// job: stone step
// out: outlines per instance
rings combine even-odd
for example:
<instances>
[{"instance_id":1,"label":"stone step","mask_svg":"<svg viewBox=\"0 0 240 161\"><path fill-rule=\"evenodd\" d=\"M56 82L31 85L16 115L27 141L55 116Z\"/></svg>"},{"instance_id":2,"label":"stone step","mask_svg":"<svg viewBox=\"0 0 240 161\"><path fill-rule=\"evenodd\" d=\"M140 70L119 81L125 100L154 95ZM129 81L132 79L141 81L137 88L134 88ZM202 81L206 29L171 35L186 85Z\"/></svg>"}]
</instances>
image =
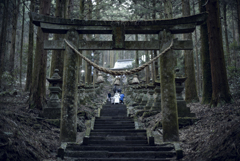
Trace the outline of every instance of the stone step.
<instances>
[{"instance_id":1,"label":"stone step","mask_svg":"<svg viewBox=\"0 0 240 161\"><path fill-rule=\"evenodd\" d=\"M101 111L101 117L95 117L94 130L90 131L90 136L87 140L87 145L69 144L65 150L64 157L73 161L168 161L176 159L176 153L173 145L169 144L163 144L159 146L151 146L148 144L146 130L135 129L135 125L132 118L127 117L127 113L126 106L121 104L115 105L111 105L109 102L105 105L104 105Z\"/></svg>"},{"instance_id":2,"label":"stone step","mask_svg":"<svg viewBox=\"0 0 240 161\"><path fill-rule=\"evenodd\" d=\"M140 146L149 144L148 143L147 140L122 140L118 141L117 139L117 141L101 140L91 140L91 138L90 136L88 143L88 145L101 145L99 146L106 145L112 145L116 146L123 145L133 145L138 146L136 145Z\"/></svg>"},{"instance_id":3,"label":"stone step","mask_svg":"<svg viewBox=\"0 0 240 161\"><path fill-rule=\"evenodd\" d=\"M106 151L115 152L132 151L169 151L174 149L175 148L171 145L155 146L141 146L143 147L137 146L104 146L106 145L102 146L85 146L73 144L74 145L67 146L66 150L75 151Z\"/></svg>"},{"instance_id":4,"label":"stone step","mask_svg":"<svg viewBox=\"0 0 240 161\"><path fill-rule=\"evenodd\" d=\"M124 117L119 116L121 117L117 116L106 116L104 117L96 117L95 120L99 120L110 121L118 121L119 120L120 121L122 120L125 121L123 120L127 121L131 121L134 119L127 117L122 116Z\"/></svg>"},{"instance_id":5,"label":"stone step","mask_svg":"<svg viewBox=\"0 0 240 161\"><path fill-rule=\"evenodd\" d=\"M126 123L120 124L122 123L118 123L112 124L114 123L110 124L109 123L107 124L102 123L98 123L93 126L95 127L99 127L100 126L105 127L103 126L108 127L114 127L112 128L117 127L125 127L123 126L130 127L128 126L134 127L134 123Z\"/></svg>"},{"instance_id":6,"label":"stone step","mask_svg":"<svg viewBox=\"0 0 240 161\"><path fill-rule=\"evenodd\" d=\"M130 125L135 123L132 121L123 121L125 120L121 121L111 121L99 120L95 120L95 125L104 125L102 124L107 125Z\"/></svg>"},{"instance_id":7,"label":"stone step","mask_svg":"<svg viewBox=\"0 0 240 161\"><path fill-rule=\"evenodd\" d=\"M111 109L107 110L103 109L105 110L101 110L101 114L106 113L127 113L127 111L125 110L117 110L113 109L109 110Z\"/></svg>"},{"instance_id":8,"label":"stone step","mask_svg":"<svg viewBox=\"0 0 240 161\"><path fill-rule=\"evenodd\" d=\"M140 152L109 152L109 158L155 158L153 159L158 158L170 158L175 156L175 152L173 151L163 151L165 152L159 151L142 151Z\"/></svg>"},{"instance_id":9,"label":"stone step","mask_svg":"<svg viewBox=\"0 0 240 161\"><path fill-rule=\"evenodd\" d=\"M135 126L133 125L94 125L94 129L135 129Z\"/></svg>"},{"instance_id":10,"label":"stone step","mask_svg":"<svg viewBox=\"0 0 240 161\"><path fill-rule=\"evenodd\" d=\"M106 105L108 106L104 105L103 104L102 109L122 109L126 110L126 106L124 105L110 105L112 106Z\"/></svg>"},{"instance_id":11,"label":"stone step","mask_svg":"<svg viewBox=\"0 0 240 161\"><path fill-rule=\"evenodd\" d=\"M93 136L146 136L146 132L110 132L112 133L108 132L92 132L92 130L90 134L91 138Z\"/></svg>"},{"instance_id":12,"label":"stone step","mask_svg":"<svg viewBox=\"0 0 240 161\"><path fill-rule=\"evenodd\" d=\"M133 140L147 140L147 137L145 136L106 136L108 137L100 136L93 136L88 139L90 140L99 140L114 141L118 141Z\"/></svg>"},{"instance_id":13,"label":"stone step","mask_svg":"<svg viewBox=\"0 0 240 161\"><path fill-rule=\"evenodd\" d=\"M101 110L101 116L108 116L106 115L113 116L126 116L127 114L127 112L126 111L120 112L122 111L104 111L102 112Z\"/></svg>"},{"instance_id":14,"label":"stone step","mask_svg":"<svg viewBox=\"0 0 240 161\"><path fill-rule=\"evenodd\" d=\"M127 114L123 114L118 113L114 114L101 114L101 116L127 116Z\"/></svg>"},{"instance_id":15,"label":"stone step","mask_svg":"<svg viewBox=\"0 0 240 161\"><path fill-rule=\"evenodd\" d=\"M79 157L96 158L133 158L145 158L149 159L164 158L171 158L175 156L175 152L173 151L163 151L165 152L159 151L143 151L137 152L139 151L133 152L135 151L130 152L124 151L126 152L117 152L99 151L66 151L65 154L66 157L75 157L75 158Z\"/></svg>"},{"instance_id":16,"label":"stone step","mask_svg":"<svg viewBox=\"0 0 240 161\"><path fill-rule=\"evenodd\" d=\"M79 159L74 159L74 161L167 161L176 160L172 158L166 159L168 158L163 158L151 159L147 159L147 160L143 158L136 158L138 159L132 158L102 158L104 159L98 158L83 158Z\"/></svg>"},{"instance_id":17,"label":"stone step","mask_svg":"<svg viewBox=\"0 0 240 161\"><path fill-rule=\"evenodd\" d=\"M100 129L135 129L135 127L133 126L94 126L94 129L97 129L95 130Z\"/></svg>"},{"instance_id":18,"label":"stone step","mask_svg":"<svg viewBox=\"0 0 240 161\"><path fill-rule=\"evenodd\" d=\"M94 132L110 132L108 133L115 132L130 132L135 133L142 132L146 133L146 130L134 129L95 129L91 131L91 133Z\"/></svg>"}]
</instances>

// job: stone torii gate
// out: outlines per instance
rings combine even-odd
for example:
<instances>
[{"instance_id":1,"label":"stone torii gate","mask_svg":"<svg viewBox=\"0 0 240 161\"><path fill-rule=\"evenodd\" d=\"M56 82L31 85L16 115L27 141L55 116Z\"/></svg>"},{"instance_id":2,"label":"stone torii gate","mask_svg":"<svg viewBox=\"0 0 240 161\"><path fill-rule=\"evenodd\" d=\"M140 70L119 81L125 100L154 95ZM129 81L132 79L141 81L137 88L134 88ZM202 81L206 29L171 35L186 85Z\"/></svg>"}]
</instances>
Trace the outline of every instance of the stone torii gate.
<instances>
[{"instance_id":1,"label":"stone torii gate","mask_svg":"<svg viewBox=\"0 0 240 161\"><path fill-rule=\"evenodd\" d=\"M173 39L171 35L175 34L190 33L194 31L197 25L200 25L206 21L207 17L207 13L203 13L187 17L183 17L174 19L158 20L134 21L112 21L90 20L65 19L46 16L34 13L30 13L33 23L37 26L41 27L42 31L46 33L66 34L65 39L75 48L82 50L158 50L161 52L173 42L172 49L165 54L170 54L174 50L193 50L193 44L191 40L181 40ZM65 55L63 77L61 113L61 121L60 138L61 142L76 142L77 126L77 87L77 81L78 73L77 75L78 56L69 46L65 44L64 40L57 40L53 41L44 41L44 49L49 50L65 50ZM162 104L162 111L168 111L168 118L164 117L163 120L163 137L165 141L178 141L178 125L175 82L174 75L172 79L170 85L172 96L175 97L175 101L171 103L171 107L166 107L165 103L166 97L169 97L168 92L161 92ZM158 34L160 39L151 41L125 41L125 34ZM79 34L112 34L112 41L87 41L79 40ZM169 83L168 86L164 86L164 82L169 82L168 77L168 73L163 74L164 70L161 70L161 90L169 88Z\"/></svg>"}]
</instances>

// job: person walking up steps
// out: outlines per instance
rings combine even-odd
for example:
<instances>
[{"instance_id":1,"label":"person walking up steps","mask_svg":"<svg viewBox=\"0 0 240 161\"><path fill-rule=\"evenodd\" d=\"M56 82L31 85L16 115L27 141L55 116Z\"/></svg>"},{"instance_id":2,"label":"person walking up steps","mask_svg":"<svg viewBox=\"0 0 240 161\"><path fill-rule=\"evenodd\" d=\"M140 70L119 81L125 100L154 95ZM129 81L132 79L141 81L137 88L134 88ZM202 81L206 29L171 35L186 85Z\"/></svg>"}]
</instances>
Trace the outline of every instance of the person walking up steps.
<instances>
[{"instance_id":1,"label":"person walking up steps","mask_svg":"<svg viewBox=\"0 0 240 161\"><path fill-rule=\"evenodd\" d=\"M123 99L124 99L124 95L123 92L120 96L120 104L124 104Z\"/></svg>"},{"instance_id":2,"label":"person walking up steps","mask_svg":"<svg viewBox=\"0 0 240 161\"><path fill-rule=\"evenodd\" d=\"M110 103L111 99L111 93L109 91L108 96L108 100Z\"/></svg>"}]
</instances>

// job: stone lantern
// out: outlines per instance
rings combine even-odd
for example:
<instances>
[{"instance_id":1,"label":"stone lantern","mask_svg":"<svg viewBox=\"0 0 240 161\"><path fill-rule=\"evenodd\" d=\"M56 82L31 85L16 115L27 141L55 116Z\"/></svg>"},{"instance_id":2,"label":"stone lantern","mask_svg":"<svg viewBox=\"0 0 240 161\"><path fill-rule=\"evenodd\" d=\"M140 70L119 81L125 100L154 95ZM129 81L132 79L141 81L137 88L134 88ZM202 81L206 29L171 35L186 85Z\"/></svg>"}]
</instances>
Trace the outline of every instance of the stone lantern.
<instances>
[{"instance_id":1,"label":"stone lantern","mask_svg":"<svg viewBox=\"0 0 240 161\"><path fill-rule=\"evenodd\" d=\"M182 91L184 90L184 86L183 84L187 78L185 77L177 77L175 78L176 88L176 97L177 101L178 113L178 117L195 117L195 113L191 113L190 108L186 106L186 103L182 96Z\"/></svg>"},{"instance_id":2,"label":"stone lantern","mask_svg":"<svg viewBox=\"0 0 240 161\"><path fill-rule=\"evenodd\" d=\"M132 84L139 84L140 83L137 77L137 75L134 75L133 79L132 80Z\"/></svg>"},{"instance_id":3,"label":"stone lantern","mask_svg":"<svg viewBox=\"0 0 240 161\"><path fill-rule=\"evenodd\" d=\"M54 73L51 78L47 78L48 82L52 85L49 88L51 96L47 103L47 107L45 109L44 107L43 113L44 117L51 119L60 119L61 115L61 102L58 95L60 94L61 90L60 86L59 86L62 81L62 80L58 73L59 71L60 70L56 69L55 68Z\"/></svg>"},{"instance_id":4,"label":"stone lantern","mask_svg":"<svg viewBox=\"0 0 240 161\"><path fill-rule=\"evenodd\" d=\"M96 82L97 84L100 83L98 84L103 83L104 83L104 79L102 75L103 74L99 72L98 75Z\"/></svg>"},{"instance_id":5,"label":"stone lantern","mask_svg":"<svg viewBox=\"0 0 240 161\"><path fill-rule=\"evenodd\" d=\"M117 77L114 83L114 85L119 86L120 86L120 79L121 78Z\"/></svg>"},{"instance_id":6,"label":"stone lantern","mask_svg":"<svg viewBox=\"0 0 240 161\"><path fill-rule=\"evenodd\" d=\"M155 92L153 98L154 96L154 101L150 110L151 111L156 111L160 112L161 110L161 88L160 77L158 74L157 78L154 83L155 87L154 92Z\"/></svg>"}]
</instances>

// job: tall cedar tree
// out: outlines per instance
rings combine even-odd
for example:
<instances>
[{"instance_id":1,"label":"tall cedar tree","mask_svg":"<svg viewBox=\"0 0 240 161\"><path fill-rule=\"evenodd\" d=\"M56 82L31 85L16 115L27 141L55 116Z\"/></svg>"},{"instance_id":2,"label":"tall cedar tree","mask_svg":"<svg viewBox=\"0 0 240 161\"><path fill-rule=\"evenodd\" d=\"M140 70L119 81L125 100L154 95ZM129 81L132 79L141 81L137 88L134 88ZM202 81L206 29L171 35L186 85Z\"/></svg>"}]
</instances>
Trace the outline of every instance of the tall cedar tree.
<instances>
[{"instance_id":1,"label":"tall cedar tree","mask_svg":"<svg viewBox=\"0 0 240 161\"><path fill-rule=\"evenodd\" d=\"M7 30L8 20L9 22L8 17L9 0L5 0L4 3L4 10L2 24L1 28L0 45L0 87L1 89L2 81L2 74L4 73L5 69L5 56L6 44Z\"/></svg>"},{"instance_id":2,"label":"tall cedar tree","mask_svg":"<svg viewBox=\"0 0 240 161\"><path fill-rule=\"evenodd\" d=\"M63 74L63 65L64 55L64 51L60 50L53 50L52 54L51 63L50 74L50 78L53 74L55 69L59 69L59 74L62 78ZM56 0L56 4L55 17L60 18L67 18L68 0ZM54 34L53 40L59 40L64 38L64 35L58 34Z\"/></svg>"},{"instance_id":3,"label":"tall cedar tree","mask_svg":"<svg viewBox=\"0 0 240 161\"><path fill-rule=\"evenodd\" d=\"M236 0L237 4L237 18L238 28L238 32L240 38L240 0ZM238 40L238 42L239 42L239 41ZM235 56L235 58L236 58L236 57ZM236 61L235 60L235 62L236 62Z\"/></svg>"},{"instance_id":4,"label":"tall cedar tree","mask_svg":"<svg viewBox=\"0 0 240 161\"><path fill-rule=\"evenodd\" d=\"M20 66L19 73L20 87L22 87L22 57L23 47L23 43L24 29L25 14L25 4L24 3L26 2L22 1L22 15L23 13L22 18L22 27L21 38L21 42L20 57Z\"/></svg>"},{"instance_id":5,"label":"tall cedar tree","mask_svg":"<svg viewBox=\"0 0 240 161\"><path fill-rule=\"evenodd\" d=\"M29 34L28 38L29 36L28 43L28 53L27 70L26 80L25 91L29 91L30 89L30 87L32 83L32 79L33 63L33 54L34 38L34 27L31 19L30 17L29 24ZM31 0L30 7L30 11L33 12L34 12L34 0Z\"/></svg>"},{"instance_id":6,"label":"tall cedar tree","mask_svg":"<svg viewBox=\"0 0 240 161\"><path fill-rule=\"evenodd\" d=\"M85 5L84 0L80 0L79 5L80 3L79 8L80 8L79 13L79 18L80 20L84 20L84 3ZM79 62L78 60L79 64L79 72L77 73L80 73L82 69L83 69L83 62L81 57L79 55ZM83 82L81 75L82 74L79 74L79 81L78 80L79 84L82 80ZM83 34L80 34L79 37L80 42L83 38ZM82 49L81 51L78 52L82 53Z\"/></svg>"},{"instance_id":7,"label":"tall cedar tree","mask_svg":"<svg viewBox=\"0 0 240 161\"><path fill-rule=\"evenodd\" d=\"M226 0L223 0L223 16L224 32L225 36L226 48L227 62L227 64L230 66L231 65L230 56L229 42L228 39L228 33L227 26L228 28L227 21L227 8L228 2L227 4Z\"/></svg>"},{"instance_id":8,"label":"tall cedar tree","mask_svg":"<svg viewBox=\"0 0 240 161\"><path fill-rule=\"evenodd\" d=\"M194 63L193 54L192 50L185 50L184 53L185 71L186 76L187 78L185 82L185 98L186 102L198 102L199 100L197 93L196 83L195 76L195 72ZM190 16L190 5L189 0L182 0L182 12L183 16ZM186 33L188 34L183 34L185 40L192 40L192 33Z\"/></svg>"},{"instance_id":9,"label":"tall cedar tree","mask_svg":"<svg viewBox=\"0 0 240 161\"><path fill-rule=\"evenodd\" d=\"M208 104L211 102L212 94L212 85L211 70L211 66L209 49L208 38L208 34L207 23L205 23L200 27L201 43L201 48L200 53L202 57L202 62L201 60L202 65L203 83L202 103L203 104ZM200 0L199 3L200 14L202 12L206 12L206 9L204 5L206 3L205 0Z\"/></svg>"},{"instance_id":10,"label":"tall cedar tree","mask_svg":"<svg viewBox=\"0 0 240 161\"><path fill-rule=\"evenodd\" d=\"M211 64L212 84L212 96L211 105L214 106L219 106L222 104L226 103L230 103L232 99L229 89L227 78L225 62L223 49L222 34L220 23L219 4L218 0L209 0L207 4L206 5L206 9L209 14L207 21L209 40L209 44L210 58Z\"/></svg>"},{"instance_id":11,"label":"tall cedar tree","mask_svg":"<svg viewBox=\"0 0 240 161\"><path fill-rule=\"evenodd\" d=\"M200 95L201 87L200 72L199 61L198 57L199 53L198 55L198 49L197 45L195 45L196 59L197 74L197 82L198 96ZM194 32L195 36L195 44L199 43L198 42L197 39L198 39L197 35L197 31L196 28ZM195 15L195 2L192 3L193 11L193 15Z\"/></svg>"},{"instance_id":12,"label":"tall cedar tree","mask_svg":"<svg viewBox=\"0 0 240 161\"><path fill-rule=\"evenodd\" d=\"M33 75L32 84L30 92L30 103L29 101L30 108L34 108L34 107L38 109L42 109L45 103L46 87L46 66L47 56L47 52L44 48L43 43L44 45L44 40L47 40L49 34L47 33L43 33L40 27L38 27L37 34L36 49L34 62L34 66ZM47 15L51 14L50 13L50 10L51 0L41 0L40 3L40 14Z\"/></svg>"},{"instance_id":13,"label":"tall cedar tree","mask_svg":"<svg viewBox=\"0 0 240 161\"><path fill-rule=\"evenodd\" d=\"M13 6L14 8L12 20L12 33L11 46L9 60L9 71L12 77L14 77L14 70L15 62L14 60L15 56L16 40L17 23L18 19L19 5L20 0L13 0Z\"/></svg>"},{"instance_id":14,"label":"tall cedar tree","mask_svg":"<svg viewBox=\"0 0 240 161\"><path fill-rule=\"evenodd\" d=\"M92 83L91 72L91 65L89 63L85 62L85 82L89 83L88 84ZM87 14L86 18L89 20L93 18L92 17L93 5L91 0L87 0L86 9L87 7ZM92 51L91 50L87 50L89 51L86 51L86 56L91 56ZM91 41L91 37L92 39L91 35L86 35L86 37L87 41Z\"/></svg>"}]
</instances>

